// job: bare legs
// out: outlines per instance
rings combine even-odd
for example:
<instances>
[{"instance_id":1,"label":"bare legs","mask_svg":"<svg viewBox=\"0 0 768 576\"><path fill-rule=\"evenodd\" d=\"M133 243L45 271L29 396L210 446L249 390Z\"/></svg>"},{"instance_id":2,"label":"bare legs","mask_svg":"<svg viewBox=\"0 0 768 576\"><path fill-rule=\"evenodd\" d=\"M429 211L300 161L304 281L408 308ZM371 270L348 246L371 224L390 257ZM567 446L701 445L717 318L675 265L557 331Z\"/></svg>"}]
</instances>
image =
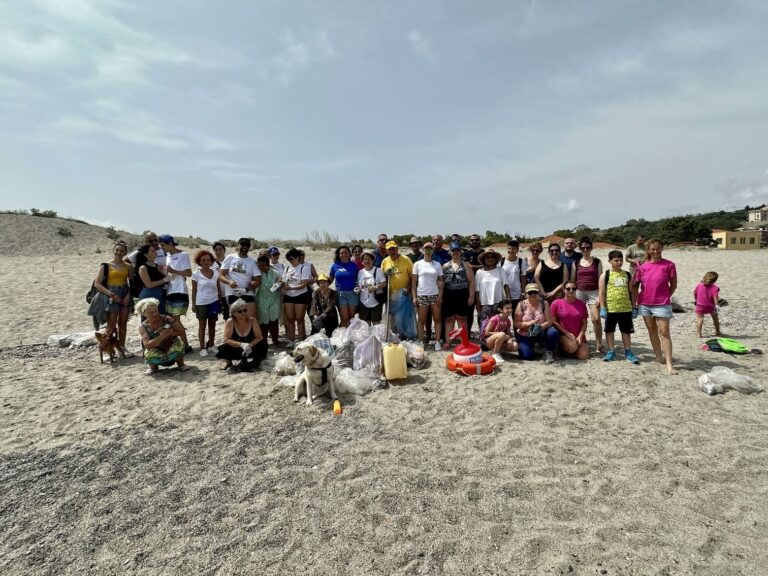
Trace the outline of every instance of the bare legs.
<instances>
[{"instance_id":1,"label":"bare legs","mask_svg":"<svg viewBox=\"0 0 768 576\"><path fill-rule=\"evenodd\" d=\"M286 332L288 339L292 341L299 340L304 340L306 337L305 316L306 312L306 305L295 303L284 303L284 317Z\"/></svg>"},{"instance_id":2,"label":"bare legs","mask_svg":"<svg viewBox=\"0 0 768 576\"><path fill-rule=\"evenodd\" d=\"M601 318L599 313L600 309L598 304L589 304L588 306L591 320L592 322L595 338L595 345L598 352L602 352L602 340L603 334Z\"/></svg>"},{"instance_id":3,"label":"bare legs","mask_svg":"<svg viewBox=\"0 0 768 576\"><path fill-rule=\"evenodd\" d=\"M677 374L672 364L672 345L669 327L670 323L669 318L664 318L648 316L643 317L656 358L657 363L666 364L668 373L673 374Z\"/></svg>"}]
</instances>

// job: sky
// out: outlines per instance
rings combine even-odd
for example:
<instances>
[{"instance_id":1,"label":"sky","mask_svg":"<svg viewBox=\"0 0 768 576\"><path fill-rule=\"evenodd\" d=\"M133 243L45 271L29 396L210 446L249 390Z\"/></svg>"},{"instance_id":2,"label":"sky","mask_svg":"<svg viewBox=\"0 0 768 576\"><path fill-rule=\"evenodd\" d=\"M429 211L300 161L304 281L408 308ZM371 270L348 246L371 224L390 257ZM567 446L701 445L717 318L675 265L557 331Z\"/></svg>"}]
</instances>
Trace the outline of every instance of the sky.
<instances>
[{"instance_id":1,"label":"sky","mask_svg":"<svg viewBox=\"0 0 768 576\"><path fill-rule=\"evenodd\" d=\"M325 230L342 240L374 237L381 232L431 234L502 232L537 236L583 224L597 229L626 222L768 203L768 5L765 0L485 0L353 1L295 0L0 0L0 210L35 208L135 232L146 230L212 239L241 237L297 239Z\"/></svg>"}]
</instances>

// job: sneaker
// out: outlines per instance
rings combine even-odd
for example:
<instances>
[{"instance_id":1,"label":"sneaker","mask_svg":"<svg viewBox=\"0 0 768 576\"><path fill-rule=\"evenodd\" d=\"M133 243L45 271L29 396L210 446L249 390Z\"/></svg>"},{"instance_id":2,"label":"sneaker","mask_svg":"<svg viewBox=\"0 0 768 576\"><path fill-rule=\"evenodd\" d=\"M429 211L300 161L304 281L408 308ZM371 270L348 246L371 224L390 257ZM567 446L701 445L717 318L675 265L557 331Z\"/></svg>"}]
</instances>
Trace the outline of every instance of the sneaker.
<instances>
[{"instance_id":1,"label":"sneaker","mask_svg":"<svg viewBox=\"0 0 768 576\"><path fill-rule=\"evenodd\" d=\"M434 344L434 350L439 352L442 348L440 341L435 341Z\"/></svg>"},{"instance_id":2,"label":"sneaker","mask_svg":"<svg viewBox=\"0 0 768 576\"><path fill-rule=\"evenodd\" d=\"M493 353L495 354L492 354L492 358L495 360L497 365L500 364L505 363L505 361L501 355L497 353Z\"/></svg>"},{"instance_id":3,"label":"sneaker","mask_svg":"<svg viewBox=\"0 0 768 576\"><path fill-rule=\"evenodd\" d=\"M207 350L209 354L213 354L214 355L218 353L218 347L216 346L210 346Z\"/></svg>"},{"instance_id":4,"label":"sneaker","mask_svg":"<svg viewBox=\"0 0 768 576\"><path fill-rule=\"evenodd\" d=\"M614 350L609 350L602 359L607 362L615 360L615 352Z\"/></svg>"},{"instance_id":5,"label":"sneaker","mask_svg":"<svg viewBox=\"0 0 768 576\"><path fill-rule=\"evenodd\" d=\"M625 355L626 360L633 364L639 364L639 360L638 359L631 350L625 350L624 356Z\"/></svg>"},{"instance_id":6,"label":"sneaker","mask_svg":"<svg viewBox=\"0 0 768 576\"><path fill-rule=\"evenodd\" d=\"M193 350L192 346L188 345L186 346L185 347L185 354L189 354L193 352Z\"/></svg>"},{"instance_id":7,"label":"sneaker","mask_svg":"<svg viewBox=\"0 0 768 576\"><path fill-rule=\"evenodd\" d=\"M544 354L544 361L546 364L550 364L554 362L554 357L552 352L548 351L547 350Z\"/></svg>"},{"instance_id":8,"label":"sneaker","mask_svg":"<svg viewBox=\"0 0 768 576\"><path fill-rule=\"evenodd\" d=\"M199 354L201 357L205 357L208 356L208 351L204 348L200 350Z\"/></svg>"}]
</instances>

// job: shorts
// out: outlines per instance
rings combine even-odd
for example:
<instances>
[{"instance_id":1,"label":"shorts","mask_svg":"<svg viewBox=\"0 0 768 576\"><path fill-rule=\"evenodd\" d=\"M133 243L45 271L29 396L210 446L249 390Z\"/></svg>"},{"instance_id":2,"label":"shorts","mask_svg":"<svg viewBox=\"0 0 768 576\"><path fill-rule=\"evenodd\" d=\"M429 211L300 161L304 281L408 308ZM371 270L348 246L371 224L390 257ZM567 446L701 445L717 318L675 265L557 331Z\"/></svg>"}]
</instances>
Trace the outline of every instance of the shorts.
<instances>
[{"instance_id":1,"label":"shorts","mask_svg":"<svg viewBox=\"0 0 768 576\"><path fill-rule=\"evenodd\" d=\"M372 323L377 323L382 320L383 312L383 306L384 305L380 304L372 308L369 308L365 306L361 306L358 310L358 316L360 320L374 322Z\"/></svg>"},{"instance_id":2,"label":"shorts","mask_svg":"<svg viewBox=\"0 0 768 576\"><path fill-rule=\"evenodd\" d=\"M310 303L311 301L311 297L310 290L306 292L301 294L297 296L292 296L285 294L282 301L286 304L293 304L306 305L308 304L307 299L308 294L310 297Z\"/></svg>"},{"instance_id":3,"label":"shorts","mask_svg":"<svg viewBox=\"0 0 768 576\"><path fill-rule=\"evenodd\" d=\"M353 291L338 291L337 306L341 307L342 306L357 307L359 304L359 295Z\"/></svg>"},{"instance_id":4,"label":"shorts","mask_svg":"<svg viewBox=\"0 0 768 576\"><path fill-rule=\"evenodd\" d=\"M438 295L431 295L417 296L417 304L420 306L429 306L437 303Z\"/></svg>"},{"instance_id":5,"label":"shorts","mask_svg":"<svg viewBox=\"0 0 768 576\"><path fill-rule=\"evenodd\" d=\"M205 320L213 318L217 318L219 313L221 312L221 306L218 300L213 302L205 305L197 305L197 309L196 316L198 320Z\"/></svg>"},{"instance_id":6,"label":"shorts","mask_svg":"<svg viewBox=\"0 0 768 576\"><path fill-rule=\"evenodd\" d=\"M189 306L189 296L186 294L168 294L166 300L166 313L175 316L182 316L186 314Z\"/></svg>"},{"instance_id":7,"label":"shorts","mask_svg":"<svg viewBox=\"0 0 768 576\"><path fill-rule=\"evenodd\" d=\"M456 316L461 317L468 316L471 310L468 304L469 292L469 288L461 288L463 289L451 290L446 289L443 293L442 316L448 318Z\"/></svg>"},{"instance_id":8,"label":"shorts","mask_svg":"<svg viewBox=\"0 0 768 576\"><path fill-rule=\"evenodd\" d=\"M604 333L614 333L617 323L622 334L630 334L634 333L634 325L632 317L632 312L616 312L614 313L608 312L605 321Z\"/></svg>"},{"instance_id":9,"label":"shorts","mask_svg":"<svg viewBox=\"0 0 768 576\"><path fill-rule=\"evenodd\" d=\"M227 296L227 302L229 306L230 306L239 299L240 299L247 303L255 303L255 298L253 295L245 294L240 296L232 295Z\"/></svg>"},{"instance_id":10,"label":"shorts","mask_svg":"<svg viewBox=\"0 0 768 576\"><path fill-rule=\"evenodd\" d=\"M584 302L588 305L599 305L598 290L576 290L576 298L579 300Z\"/></svg>"},{"instance_id":11,"label":"shorts","mask_svg":"<svg viewBox=\"0 0 768 576\"><path fill-rule=\"evenodd\" d=\"M106 286L111 291L117 296L119 300L123 300L130 290L127 284L122 286ZM121 308L126 308L130 306L130 302L128 305L124 305L119 302L117 302L110 300L108 311L111 313L116 312L120 312Z\"/></svg>"},{"instance_id":12,"label":"shorts","mask_svg":"<svg viewBox=\"0 0 768 576\"><path fill-rule=\"evenodd\" d=\"M713 314L717 315L716 309L713 305L705 306L700 306L696 305L695 308L695 315L702 316L708 314Z\"/></svg>"},{"instance_id":13,"label":"shorts","mask_svg":"<svg viewBox=\"0 0 768 576\"><path fill-rule=\"evenodd\" d=\"M665 318L670 319L673 315L672 308L670 304L666 305L650 306L642 305L638 306L638 314L641 316L648 316L660 318Z\"/></svg>"}]
</instances>

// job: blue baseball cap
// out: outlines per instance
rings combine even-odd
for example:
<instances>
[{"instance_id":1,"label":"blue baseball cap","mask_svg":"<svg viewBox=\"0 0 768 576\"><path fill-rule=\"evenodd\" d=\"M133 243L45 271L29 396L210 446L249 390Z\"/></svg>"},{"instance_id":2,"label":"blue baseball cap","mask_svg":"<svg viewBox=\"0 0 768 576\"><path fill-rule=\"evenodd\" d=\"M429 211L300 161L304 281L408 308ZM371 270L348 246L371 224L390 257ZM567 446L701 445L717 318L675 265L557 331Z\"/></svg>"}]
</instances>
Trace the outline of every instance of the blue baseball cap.
<instances>
[{"instance_id":1,"label":"blue baseball cap","mask_svg":"<svg viewBox=\"0 0 768 576\"><path fill-rule=\"evenodd\" d=\"M461 244L458 242L452 242L450 245L450 251L459 250L463 249L462 248Z\"/></svg>"},{"instance_id":2,"label":"blue baseball cap","mask_svg":"<svg viewBox=\"0 0 768 576\"><path fill-rule=\"evenodd\" d=\"M169 235L165 234L167 235L162 235L158 237L159 242L167 244L176 245L175 241L173 236Z\"/></svg>"},{"instance_id":3,"label":"blue baseball cap","mask_svg":"<svg viewBox=\"0 0 768 576\"><path fill-rule=\"evenodd\" d=\"M271 254L280 254L280 253L279 249L275 246L270 246L268 249L268 253Z\"/></svg>"}]
</instances>

